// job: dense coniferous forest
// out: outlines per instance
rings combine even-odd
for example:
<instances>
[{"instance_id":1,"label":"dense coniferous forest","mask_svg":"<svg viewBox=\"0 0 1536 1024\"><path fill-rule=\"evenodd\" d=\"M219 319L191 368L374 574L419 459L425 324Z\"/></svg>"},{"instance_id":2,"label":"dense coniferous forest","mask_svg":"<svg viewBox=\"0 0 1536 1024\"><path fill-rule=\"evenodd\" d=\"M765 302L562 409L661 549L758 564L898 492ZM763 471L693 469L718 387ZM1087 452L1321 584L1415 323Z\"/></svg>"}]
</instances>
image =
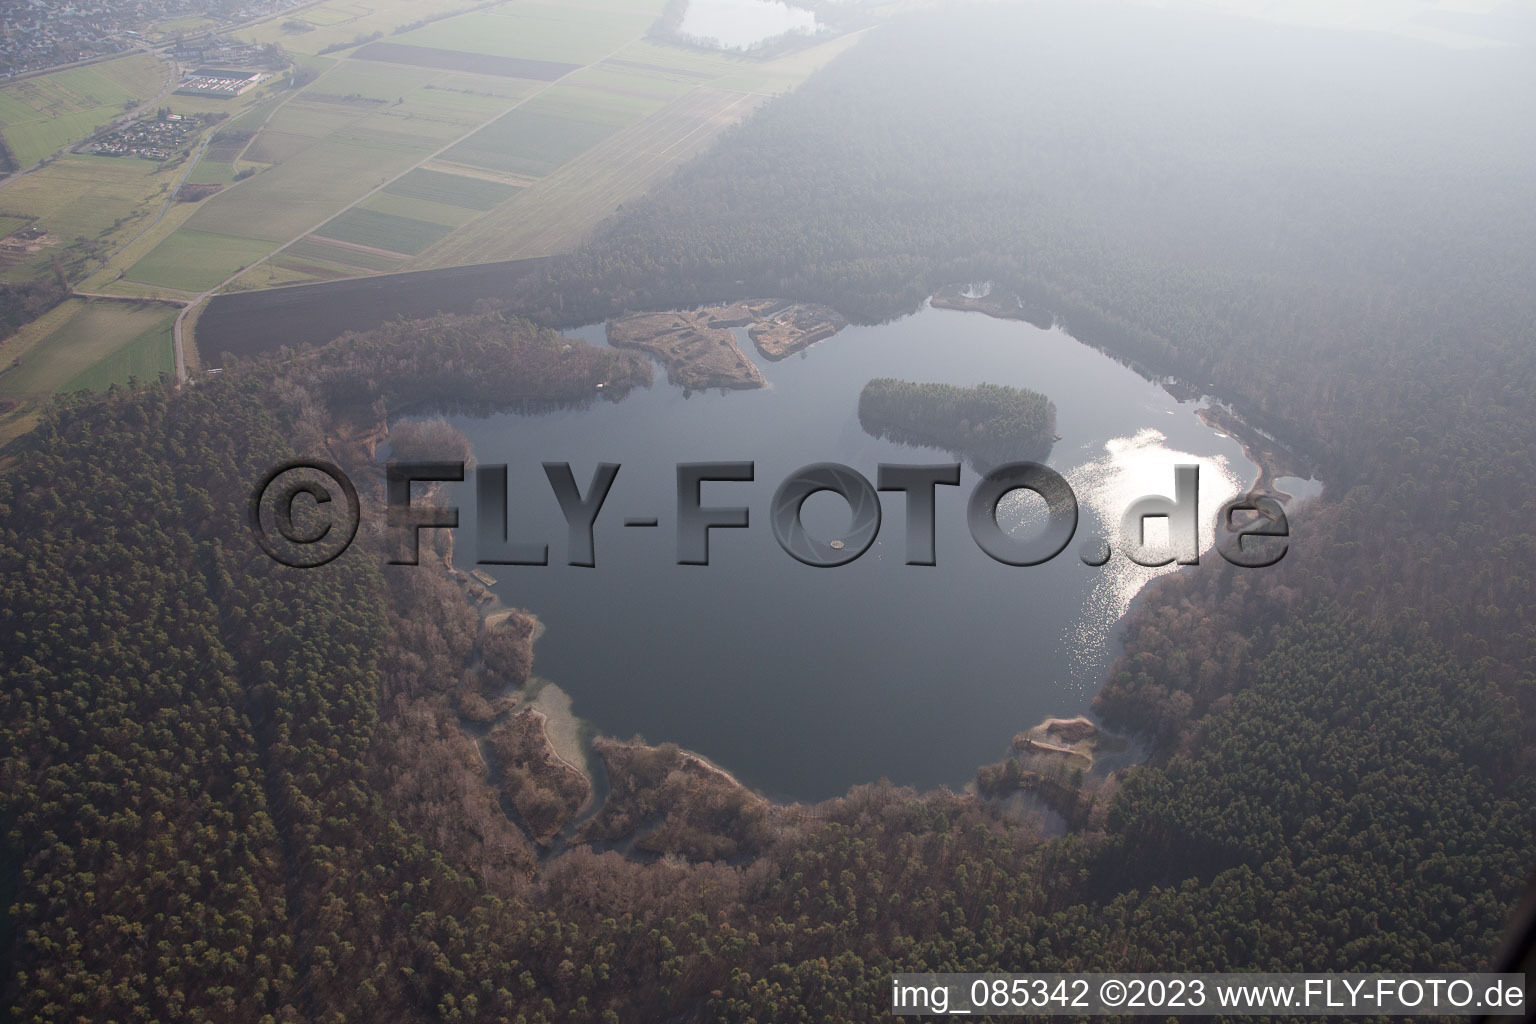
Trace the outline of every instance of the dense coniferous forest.
<instances>
[{"instance_id":1,"label":"dense coniferous forest","mask_svg":"<svg viewBox=\"0 0 1536 1024\"><path fill-rule=\"evenodd\" d=\"M596 826L605 841L547 857L507 816L457 721L475 665L507 661L447 571L387 572L378 531L320 570L286 571L256 551L243 520L251 481L293 454L334 458L358 481L370 522L381 521L375 441L392 415L452 405L590 401L597 383L641 384L645 366L502 315L395 324L296 356L244 364L178 391L166 384L65 400L7 452L0 482L0 895L8 901L0 995L17 1020L825 1021L884 1018L891 970L1459 970L1485 966L1535 864L1536 536L1517 513L1536 506L1536 273L1532 273L1532 62L1398 41L1321 43L1238 22L1195 33L1173 15L1001 6L891 23L616 220L517 305L549 326L756 294L822 301L865 321L898 315L944 284L989 279L1054 312L1084 341L1210 388L1317 461L1329 490L1292 513L1292 551L1277 568L1245 572L1214 559L1158 582L1127 623L1126 649L1098 703L1107 720L1156 738L1152 761L1084 795L1084 827L1048 842L983 799L873 785L793 815L683 775L675 749L624 747L607 760L618 799ZM643 849L617 842L661 814Z\"/></svg>"},{"instance_id":2,"label":"dense coniferous forest","mask_svg":"<svg viewBox=\"0 0 1536 1024\"><path fill-rule=\"evenodd\" d=\"M902 443L943 448L970 460L981 472L1010 461L1029 459L1041 461L1048 455L1055 431L1055 407L1045 395L1025 389L987 384L970 387L933 383L919 383L877 377L862 388L858 408L860 423L868 433Z\"/></svg>"}]
</instances>

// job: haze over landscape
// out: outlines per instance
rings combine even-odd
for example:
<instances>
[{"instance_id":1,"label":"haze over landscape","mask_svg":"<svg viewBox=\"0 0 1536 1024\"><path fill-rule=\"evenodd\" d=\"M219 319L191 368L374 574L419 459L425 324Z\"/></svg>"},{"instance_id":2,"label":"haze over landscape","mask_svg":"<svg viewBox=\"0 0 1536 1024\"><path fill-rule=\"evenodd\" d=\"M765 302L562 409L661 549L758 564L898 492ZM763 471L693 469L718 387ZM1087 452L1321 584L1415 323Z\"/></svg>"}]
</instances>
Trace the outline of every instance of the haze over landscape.
<instances>
[{"instance_id":1,"label":"haze over landscape","mask_svg":"<svg viewBox=\"0 0 1536 1024\"><path fill-rule=\"evenodd\" d=\"M1536 867L1536 534L1520 515L1536 498L1536 13L1515 0L1333 3L774 0L266 0L242 6L100 3L86 10L7 13L0 55L0 922L0 1000L17 1020L854 1021L889 1015L893 974L936 972L1465 972L1521 969L1505 941ZM867 492L801 494L792 544L777 502L802 468L832 463L862 477ZM560 495L565 463L580 501L617 465L589 535ZM1054 480L1070 488L1073 527L1048 559L1009 559L1065 521ZM691 500L743 525L708 529L708 565L696 564ZM454 528L401 528L402 506L456 508Z\"/></svg>"}]
</instances>

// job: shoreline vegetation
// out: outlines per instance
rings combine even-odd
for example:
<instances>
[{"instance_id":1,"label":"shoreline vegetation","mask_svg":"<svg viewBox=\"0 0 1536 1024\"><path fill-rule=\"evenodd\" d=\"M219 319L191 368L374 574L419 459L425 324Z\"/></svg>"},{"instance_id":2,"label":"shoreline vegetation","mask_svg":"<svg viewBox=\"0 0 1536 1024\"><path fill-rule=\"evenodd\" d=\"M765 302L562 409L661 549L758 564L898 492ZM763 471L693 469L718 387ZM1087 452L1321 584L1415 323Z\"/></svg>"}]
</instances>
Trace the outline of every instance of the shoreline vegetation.
<instances>
[{"instance_id":1,"label":"shoreline vegetation","mask_svg":"<svg viewBox=\"0 0 1536 1024\"><path fill-rule=\"evenodd\" d=\"M531 675L533 647L543 627L530 613L496 606L493 591L453 565L452 538L438 551L446 577L459 584L469 606L483 606L483 636L494 636L509 626L526 639L529 673L492 685L502 696L489 702L471 685L460 695L460 714L485 728L484 743L502 747L485 766L512 822L548 854L570 844L599 843L622 846L632 852L704 854L696 827L651 811L633 835L616 835L616 814L604 819L613 792L603 792L586 749L574 760L550 732L543 692L554 689L562 699L573 735L591 726L571 710L569 697L554 684ZM971 388L876 378L860 393L860 421L870 433L904 442L945 448L978 466L1023 457L1046 458L1055 435L1055 406L1044 395L1025 389L986 384ZM745 327L764 359L778 360L838 333L848 322L828 306L781 299L760 299L681 312L633 314L608 323L610 345L636 348L662 358L674 383L693 387L733 385L698 382L722 379L708 349L689 343L702 336L762 381L762 376L741 351L733 330ZM1016 735L1008 759L979 767L970 790L989 803L1026 791L1075 831L1093 827L1088 813L1118 786L1116 774L1094 775L1094 751L1124 748L1125 739L1100 732L1089 719L1047 719ZM701 754L667 744L598 736L588 744L610 780L641 764L649 771L660 758L719 799L759 806L776 827L820 816L819 804L768 798ZM458 433L440 419L360 426L342 418L333 427L332 437L371 461L377 443L387 436L394 451L446 445L467 458L448 435ZM1273 440L1265 446L1233 409L1218 406L1195 411L1207 425L1233 435L1260 469L1254 489L1271 489L1274 477L1297 474L1300 460ZM970 297L956 287L934 294L934 306L1049 326L1050 320L997 292ZM541 330L544 346L591 346ZM505 321L493 314L486 323L500 328ZM436 320L438 328L462 318ZM533 627L521 629L524 615Z\"/></svg>"},{"instance_id":2,"label":"shoreline vegetation","mask_svg":"<svg viewBox=\"0 0 1536 1024\"><path fill-rule=\"evenodd\" d=\"M762 356L774 362L835 335L849 322L829 306L781 299L760 299L675 312L631 314L608 321L609 344L652 353L666 364L671 382L686 387L748 388L746 381L763 379L738 346L734 330L745 327ZM901 442L945 448L974 465L1022 457L1045 458L1055 437L1055 403L1028 389L986 384L971 388L876 378L861 392L860 419L867 432ZM1103 731L1085 716L1068 719L1049 717L1017 734L1004 761L981 765L968 789L990 803L1022 792L1031 794L1075 831L1091 827L1090 813L1117 785L1116 775L1094 776L1095 752L1124 750L1126 738ZM651 814L636 834L618 836L611 818L600 824L611 796L599 795L595 771L584 750L576 760L559 750L539 702L546 690L557 690L574 731L591 727L571 710L569 695L549 681L532 677L503 697L515 717L537 711L552 765L580 776L586 787L580 806L568 806L556 831L571 843L602 842L644 852L641 840L663 820ZM712 775L714 783L790 822L818 816L814 803L769 798L701 754L669 743L649 744L639 737L595 736L589 745L611 777L658 757L690 776ZM1228 406L1216 405L1194 411L1204 423L1237 439L1258 469L1251 489L1273 492L1275 477L1306 474L1300 459L1279 443L1261 435ZM976 295L956 286L934 293L934 307L1026 322L1043 329L1053 326L1053 318L998 290ZM445 552L445 565L472 605L494 606L495 594L452 566L452 550ZM488 608L483 619L487 630L520 611ZM952 415L960 402L970 400L979 416ZM900 409L906 398L916 398L916 408ZM721 370L730 366L750 368L751 373ZM727 350L723 358L707 346ZM517 824L536 835L525 820Z\"/></svg>"},{"instance_id":3,"label":"shoreline vegetation","mask_svg":"<svg viewBox=\"0 0 1536 1024\"><path fill-rule=\"evenodd\" d=\"M1056 406L1044 395L1027 389L985 383L970 387L938 383L918 383L889 378L870 379L859 396L858 415L862 428L872 436L905 444L945 449L971 463L980 473L1009 462L1024 460L1044 461L1056 439Z\"/></svg>"},{"instance_id":4,"label":"shoreline vegetation","mask_svg":"<svg viewBox=\"0 0 1536 1024\"><path fill-rule=\"evenodd\" d=\"M1169 384L1165 380L1164 387L1182 403L1192 398L1205 398L1210 403L1194 412L1209 427L1232 437L1243 449L1246 456L1257 468L1257 474L1249 485L1249 491L1270 494L1284 501L1292 496L1278 489L1274 481L1282 476L1311 477L1312 473L1305 460L1282 442L1249 423L1231 406L1210 397L1187 385ZM1041 307L1032 306L1015 294L988 286L981 288L953 286L936 291L929 299L930 306L947 310L980 313L993 318L1023 321L1044 330L1057 326L1055 317ZM1132 367L1149 376L1148 372L1133 363ZM1089 345L1094 343L1070 335L1076 340Z\"/></svg>"},{"instance_id":5,"label":"shoreline vegetation","mask_svg":"<svg viewBox=\"0 0 1536 1024\"><path fill-rule=\"evenodd\" d=\"M711 388L734 389L754 389L766 386L766 379L742 352L726 323L717 316L717 309L702 309L693 311L631 314L608 321L606 331L608 343L615 348L640 350L664 362L670 382L691 391Z\"/></svg>"},{"instance_id":6,"label":"shoreline vegetation","mask_svg":"<svg viewBox=\"0 0 1536 1024\"><path fill-rule=\"evenodd\" d=\"M692 391L715 387L726 389L749 389L765 387L767 382L760 370L743 353L733 330L744 328L762 356L769 361L779 361L839 332L849 321L828 306L775 299L759 299L679 311L632 313L610 319L606 325L607 340L612 347L642 350L664 362L671 382Z\"/></svg>"},{"instance_id":7,"label":"shoreline vegetation","mask_svg":"<svg viewBox=\"0 0 1536 1024\"><path fill-rule=\"evenodd\" d=\"M1059 814L1070 831L1079 831L1091 826L1095 809L1107 807L1108 799L1118 789L1115 775L1093 778L1098 753L1122 753L1129 744L1128 738L1106 732L1084 715L1071 718L1048 717L1034 726L1013 736L1009 758L978 768L973 786L978 796L991 800L1005 799L1020 792L1032 793L1049 809Z\"/></svg>"}]
</instances>

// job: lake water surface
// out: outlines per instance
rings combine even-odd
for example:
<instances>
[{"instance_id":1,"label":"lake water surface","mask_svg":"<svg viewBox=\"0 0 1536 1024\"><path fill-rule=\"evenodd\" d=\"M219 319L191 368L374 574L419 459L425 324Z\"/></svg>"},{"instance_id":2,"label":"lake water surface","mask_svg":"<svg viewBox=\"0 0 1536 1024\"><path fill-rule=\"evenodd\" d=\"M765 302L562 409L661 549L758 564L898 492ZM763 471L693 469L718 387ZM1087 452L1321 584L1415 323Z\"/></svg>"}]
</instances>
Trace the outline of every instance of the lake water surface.
<instances>
[{"instance_id":1,"label":"lake water surface","mask_svg":"<svg viewBox=\"0 0 1536 1024\"><path fill-rule=\"evenodd\" d=\"M778 364L762 360L741 331L742 346L771 382L767 390L688 394L659 378L651 389L587 409L453 421L471 440L478 463L509 465L511 539L549 542L550 566L490 566L500 602L533 610L548 628L537 645L535 671L570 693L574 712L602 733L676 743L702 753L770 796L817 800L884 776L900 784L961 786L983 765L1005 755L1011 736L1048 716L1084 713L1118 647L1116 624L1141 586L1165 570L1137 567L1118 553L1101 569L1077 558L1080 539L1112 535L1124 507L1142 494L1173 494L1173 465L1198 461L1203 530L1221 504L1256 476L1237 442L1207 427L1161 387L1060 331L931 307L889 325L850 328ZM906 566L904 496L888 492L879 539L860 560L831 570L802 566L777 546L766 516L774 490L793 471L811 462L842 462L875 481L878 463L948 463L950 454L877 440L860 429L858 393L876 375L967 385L988 382L1035 388L1056 402L1060 435L1048 462L1072 483L1081 509L1076 539L1045 565L1018 569L993 561L977 548L966 527L964 506L979 475L967 464L959 487L937 488L937 566ZM675 464L693 461L754 461L755 482L704 484L704 505L749 507L750 528L711 531L709 566L676 565ZM584 493L598 461L622 465L597 521L595 568L566 566L566 527L540 464L567 461ZM805 522L825 538L840 533L849 516L838 498L823 493L807 501ZM474 489L468 482L454 492L461 517L458 563L473 567ZM1031 497L1003 503L998 519L1027 532L1043 519L1043 503ZM624 518L655 516L659 528L625 528ZM602 326L572 333L602 344Z\"/></svg>"},{"instance_id":2,"label":"lake water surface","mask_svg":"<svg viewBox=\"0 0 1536 1024\"><path fill-rule=\"evenodd\" d=\"M712 40L727 49L746 49L766 40L791 32L814 33L817 26L814 12L775 0L690 0L678 29L684 36L703 41Z\"/></svg>"}]
</instances>

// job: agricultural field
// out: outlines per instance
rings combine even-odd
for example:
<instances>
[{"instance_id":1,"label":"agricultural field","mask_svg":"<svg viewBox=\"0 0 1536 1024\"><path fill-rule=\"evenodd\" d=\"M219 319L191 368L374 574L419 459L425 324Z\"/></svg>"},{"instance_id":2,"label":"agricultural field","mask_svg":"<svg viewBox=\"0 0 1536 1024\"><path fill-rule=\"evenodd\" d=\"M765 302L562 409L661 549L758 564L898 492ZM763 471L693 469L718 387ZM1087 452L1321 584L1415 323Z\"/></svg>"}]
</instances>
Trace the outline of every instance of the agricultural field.
<instances>
[{"instance_id":1,"label":"agricultural field","mask_svg":"<svg viewBox=\"0 0 1536 1024\"><path fill-rule=\"evenodd\" d=\"M450 229L461 227L478 217L479 211L458 206L394 194L385 189L362 201L355 209L424 221Z\"/></svg>"},{"instance_id":2,"label":"agricultural field","mask_svg":"<svg viewBox=\"0 0 1536 1024\"><path fill-rule=\"evenodd\" d=\"M389 185L384 191L388 194L476 211L488 210L516 194L519 188L495 181L417 168Z\"/></svg>"},{"instance_id":3,"label":"agricultural field","mask_svg":"<svg viewBox=\"0 0 1536 1024\"><path fill-rule=\"evenodd\" d=\"M131 376L145 381L174 368L170 330L178 310L163 305L71 299L46 315L41 331L22 331L1 345L0 397L38 399L83 388L100 389L114 383L126 384Z\"/></svg>"},{"instance_id":4,"label":"agricultural field","mask_svg":"<svg viewBox=\"0 0 1536 1024\"><path fill-rule=\"evenodd\" d=\"M310 236L289 246L274 260L292 268L307 266L320 266L334 269L350 269L351 276L356 276L359 270L388 272L400 269L402 257L394 254L375 252L334 242L324 241Z\"/></svg>"},{"instance_id":5,"label":"agricultural field","mask_svg":"<svg viewBox=\"0 0 1536 1024\"><path fill-rule=\"evenodd\" d=\"M238 98L171 97L163 101L179 114L223 113L206 146L163 167L144 160L67 154L29 174L0 181L0 238L36 226L46 233L0 254L0 281L30 280L61 267L82 293L190 302L212 289L247 290L545 255L569 250L622 203L639 195L779 90L791 87L849 43L850 36L769 60L672 45L646 36L666 0L585 0L579 5L543 0L328 0L237 33L246 41L279 42L295 57L295 69ZM175 307L72 299L0 346L0 364L22 363L0 377L0 398L151 377L171 363L167 335ZM36 161L158 93L167 82L165 67L146 54L0 87L0 131L23 161Z\"/></svg>"},{"instance_id":6,"label":"agricultural field","mask_svg":"<svg viewBox=\"0 0 1536 1024\"><path fill-rule=\"evenodd\" d=\"M22 213L34 218L33 225L47 230L35 253L23 258L3 257L6 264L0 271L0 282L28 281L50 273L56 258L74 280L90 272L100 258L144 228L170 194L181 169L162 169L149 161L69 154L30 174L9 179L0 191L0 209L9 214Z\"/></svg>"},{"instance_id":7,"label":"agricultural field","mask_svg":"<svg viewBox=\"0 0 1536 1024\"><path fill-rule=\"evenodd\" d=\"M345 60L331 61L300 91L219 127L218 135L239 139L220 151L238 160L231 166L214 160L209 169L193 168L187 181L225 183L225 190L203 202L184 227L124 269L126 281L196 292L213 286L312 230L506 109L533 86L489 96L470 90L432 88L440 74L411 68L393 69ZM409 253L465 222L459 211L433 210L422 226L394 224ZM415 215L385 205L371 208L378 214L409 218ZM353 217L337 229L349 235L361 230ZM354 274L378 269L351 261L344 264ZM329 279L338 271L321 266L313 279ZM455 85L475 84L474 77L454 76ZM380 229L377 222L363 233L372 238ZM256 171L236 182L235 171Z\"/></svg>"},{"instance_id":8,"label":"agricultural field","mask_svg":"<svg viewBox=\"0 0 1536 1024\"><path fill-rule=\"evenodd\" d=\"M168 67L152 55L140 53L96 64L29 78L0 87L0 133L13 156L17 169L24 169L90 136L93 132L158 94L168 84Z\"/></svg>"},{"instance_id":9,"label":"agricultural field","mask_svg":"<svg viewBox=\"0 0 1536 1024\"><path fill-rule=\"evenodd\" d=\"M197 293L216 286L239 270L268 254L273 246L267 242L190 228L189 222L130 267L129 278L133 282L170 288L189 293Z\"/></svg>"},{"instance_id":10,"label":"agricultural field","mask_svg":"<svg viewBox=\"0 0 1536 1024\"><path fill-rule=\"evenodd\" d=\"M624 202L639 195L679 165L702 151L720 131L744 117L764 100L761 96L700 88L679 99L656 114L614 134L561 168L475 220L407 264L408 270L427 269L553 254L573 248L589 231Z\"/></svg>"},{"instance_id":11,"label":"agricultural field","mask_svg":"<svg viewBox=\"0 0 1536 1024\"><path fill-rule=\"evenodd\" d=\"M444 156L444 161L531 177L541 177L612 134L618 127L609 122L562 116L557 113L524 107L512 111L451 149Z\"/></svg>"},{"instance_id":12,"label":"agricultural field","mask_svg":"<svg viewBox=\"0 0 1536 1024\"><path fill-rule=\"evenodd\" d=\"M397 253L412 254L419 252L448 233L450 228L428 221L354 206L327 223L314 237L321 240L341 241L355 245Z\"/></svg>"},{"instance_id":13,"label":"agricultural field","mask_svg":"<svg viewBox=\"0 0 1536 1024\"><path fill-rule=\"evenodd\" d=\"M430 24L392 39L397 43L443 50L580 65L596 63L645 33L660 14L663 3L639 3L603 8L519 0Z\"/></svg>"},{"instance_id":14,"label":"agricultural field","mask_svg":"<svg viewBox=\"0 0 1536 1024\"><path fill-rule=\"evenodd\" d=\"M247 42L280 44L292 54L319 54L378 33L386 37L426 19L443 17L473 8L474 0L332 0L289 13L236 33L237 39Z\"/></svg>"},{"instance_id":15,"label":"agricultural field","mask_svg":"<svg viewBox=\"0 0 1536 1024\"><path fill-rule=\"evenodd\" d=\"M663 6L661 0L603 0L579 6L521 0L452 10L331 2L297 13L312 29L276 28L312 43L331 31L330 56L310 61L313 79L257 118L249 114L220 131L243 139L238 155L222 149L187 181L226 185L170 236L125 268L125 283L199 292L253 265L234 286L247 288L420 266L434 267L552 252L573 244L601 218L704 146L723 128L746 115L763 95L802 77L834 51L827 45L768 61L671 45L644 37ZM336 46L336 29L352 31L358 46ZM407 15L377 39L381 20Z\"/></svg>"}]
</instances>

